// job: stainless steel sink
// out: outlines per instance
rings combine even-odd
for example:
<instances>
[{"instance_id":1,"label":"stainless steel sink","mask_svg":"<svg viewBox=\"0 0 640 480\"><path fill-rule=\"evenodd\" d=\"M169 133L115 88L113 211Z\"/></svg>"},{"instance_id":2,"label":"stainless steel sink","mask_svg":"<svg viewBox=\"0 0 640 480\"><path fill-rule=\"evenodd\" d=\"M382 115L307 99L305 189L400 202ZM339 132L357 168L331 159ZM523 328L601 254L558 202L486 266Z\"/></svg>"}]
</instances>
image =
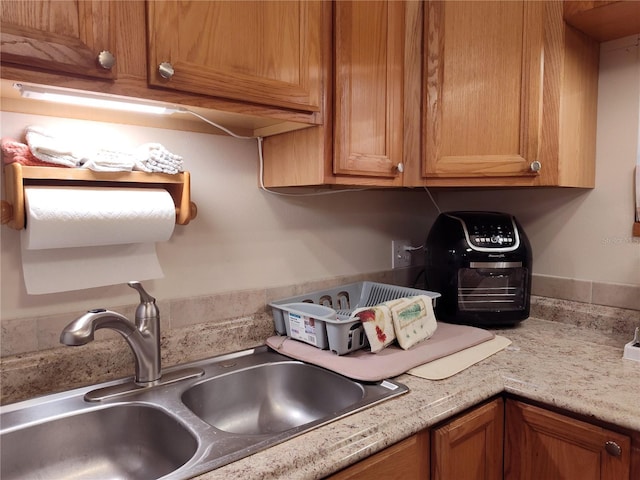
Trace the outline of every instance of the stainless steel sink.
<instances>
[{"instance_id":1,"label":"stainless steel sink","mask_svg":"<svg viewBox=\"0 0 640 480\"><path fill-rule=\"evenodd\" d=\"M361 401L365 395L363 386L326 370L309 365L295 362L263 365L207 380L187 390L182 398L186 406L209 424L225 432L256 435L278 433L331 416L334 412L338 412L349 408Z\"/></svg>"},{"instance_id":2,"label":"stainless steel sink","mask_svg":"<svg viewBox=\"0 0 640 480\"><path fill-rule=\"evenodd\" d=\"M184 479L206 472L408 391L404 385L388 380L377 383L359 383L323 369L287 358L264 346L165 370L168 376L186 367L204 370L204 375L158 386L127 391L127 379L42 397L0 408L0 476L3 480L16 478L133 479ZM93 391L107 388L119 393L112 396L91 395ZM100 401L87 401L86 398L105 398Z\"/></svg>"},{"instance_id":3,"label":"stainless steel sink","mask_svg":"<svg viewBox=\"0 0 640 480\"><path fill-rule=\"evenodd\" d=\"M198 446L195 436L183 425L157 408L135 404L127 404L99 408L75 415L66 416L2 434L0 477L4 480L19 479L89 478L96 479L109 479L118 478L137 479L158 478L182 467L195 453Z\"/></svg>"}]
</instances>

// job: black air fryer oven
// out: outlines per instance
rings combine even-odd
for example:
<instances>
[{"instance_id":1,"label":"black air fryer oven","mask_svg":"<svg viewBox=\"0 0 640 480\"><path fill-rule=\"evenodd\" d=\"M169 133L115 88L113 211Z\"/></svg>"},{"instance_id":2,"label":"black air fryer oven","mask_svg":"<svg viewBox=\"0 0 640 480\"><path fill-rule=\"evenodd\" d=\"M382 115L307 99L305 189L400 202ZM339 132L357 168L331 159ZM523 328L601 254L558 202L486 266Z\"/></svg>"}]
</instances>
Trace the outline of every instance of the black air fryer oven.
<instances>
[{"instance_id":1,"label":"black air fryer oven","mask_svg":"<svg viewBox=\"0 0 640 480\"><path fill-rule=\"evenodd\" d=\"M529 317L532 257L531 247L524 231L513 215L497 212L454 211L440 214L429 232L425 246L425 267L426 289L443 294L436 303L436 315L438 320L447 322L481 326L513 325Z\"/></svg>"}]
</instances>

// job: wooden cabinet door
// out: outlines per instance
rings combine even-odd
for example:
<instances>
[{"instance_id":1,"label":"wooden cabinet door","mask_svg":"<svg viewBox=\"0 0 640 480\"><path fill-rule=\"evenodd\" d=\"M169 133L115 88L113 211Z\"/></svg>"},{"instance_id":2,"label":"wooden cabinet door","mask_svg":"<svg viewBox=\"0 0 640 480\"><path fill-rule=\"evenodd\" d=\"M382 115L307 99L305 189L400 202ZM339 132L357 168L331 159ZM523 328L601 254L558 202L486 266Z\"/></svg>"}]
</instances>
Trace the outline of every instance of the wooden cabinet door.
<instances>
[{"instance_id":1,"label":"wooden cabinet door","mask_svg":"<svg viewBox=\"0 0 640 480\"><path fill-rule=\"evenodd\" d=\"M396 178L401 182L403 147L403 76L404 2L392 1L341 1L335 3L334 34L335 75L334 108L334 174Z\"/></svg>"},{"instance_id":2,"label":"wooden cabinet door","mask_svg":"<svg viewBox=\"0 0 640 480\"><path fill-rule=\"evenodd\" d=\"M590 0L574 1L566 0L563 2L564 8L564 17L566 22L601 42L608 41L640 33L640 2L633 0L618 1L614 0Z\"/></svg>"},{"instance_id":3,"label":"wooden cabinet door","mask_svg":"<svg viewBox=\"0 0 640 480\"><path fill-rule=\"evenodd\" d=\"M330 480L429 480L429 430L424 430L357 463L329 477Z\"/></svg>"},{"instance_id":4,"label":"wooden cabinet door","mask_svg":"<svg viewBox=\"0 0 640 480\"><path fill-rule=\"evenodd\" d=\"M542 93L544 38L544 2L514 1L507 2L481 1L464 2L432 1L425 10L425 29L423 109L424 121L424 156L423 175L429 178L482 177L504 177L530 175L530 164L538 158L542 108Z\"/></svg>"},{"instance_id":5,"label":"wooden cabinet door","mask_svg":"<svg viewBox=\"0 0 640 480\"><path fill-rule=\"evenodd\" d=\"M3 0L0 4L2 16L0 37L2 62L49 70L54 72L69 73L108 79L115 77L115 66L110 69L101 67L98 62L98 55L106 50L116 57L114 27L112 19L112 3L105 1L23 1Z\"/></svg>"},{"instance_id":6,"label":"wooden cabinet door","mask_svg":"<svg viewBox=\"0 0 640 480\"><path fill-rule=\"evenodd\" d=\"M574 480L628 480L630 473L630 437L620 434L527 404L508 399L506 408L505 479L530 480Z\"/></svg>"},{"instance_id":7,"label":"wooden cabinet door","mask_svg":"<svg viewBox=\"0 0 640 480\"><path fill-rule=\"evenodd\" d=\"M476 408L441 427L432 430L431 437L431 480L454 480L463 479L486 480L495 480L502 479L503 457L503 442L504 408L503 400L500 398Z\"/></svg>"},{"instance_id":8,"label":"wooden cabinet door","mask_svg":"<svg viewBox=\"0 0 640 480\"><path fill-rule=\"evenodd\" d=\"M321 1L169 1L147 1L149 64L149 81L151 85L260 104L314 112L320 110L323 89L321 68L322 54L321 36L323 8L330 8ZM175 73L170 79L162 78L157 67L164 62L170 63Z\"/></svg>"}]
</instances>

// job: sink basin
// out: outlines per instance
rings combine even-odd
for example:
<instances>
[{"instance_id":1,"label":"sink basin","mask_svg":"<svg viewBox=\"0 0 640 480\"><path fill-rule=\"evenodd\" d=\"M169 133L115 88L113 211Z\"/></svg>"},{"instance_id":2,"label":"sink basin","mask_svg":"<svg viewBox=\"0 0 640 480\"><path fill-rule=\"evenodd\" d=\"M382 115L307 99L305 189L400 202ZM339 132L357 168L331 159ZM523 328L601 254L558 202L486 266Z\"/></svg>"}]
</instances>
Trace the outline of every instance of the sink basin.
<instances>
[{"instance_id":1,"label":"sink basin","mask_svg":"<svg viewBox=\"0 0 640 480\"><path fill-rule=\"evenodd\" d=\"M364 390L361 385L331 372L311 365L294 362L286 362L259 366L235 372L205 381L189 389L183 394L182 399L186 406L198 416L211 425L225 432L256 435L278 433L328 417L358 403L364 396Z\"/></svg>"},{"instance_id":2,"label":"sink basin","mask_svg":"<svg viewBox=\"0 0 640 480\"><path fill-rule=\"evenodd\" d=\"M159 478L177 469L187 462L197 450L197 440L183 425L159 409L135 404L106 407L60 418L4 433L1 437L1 478L5 480L30 478L51 480L60 478L123 479L140 479Z\"/></svg>"},{"instance_id":3,"label":"sink basin","mask_svg":"<svg viewBox=\"0 0 640 480\"><path fill-rule=\"evenodd\" d=\"M361 383L324 369L291 359L265 346L212 358L164 370L163 379L172 381L145 388L136 387L130 379L123 379L36 398L0 407L0 479L5 480L21 479L128 480L147 479L178 480L187 479L243 458L321 426L407 392L408 387L391 380L373 383ZM182 374L195 369L202 375L196 376Z\"/></svg>"}]
</instances>

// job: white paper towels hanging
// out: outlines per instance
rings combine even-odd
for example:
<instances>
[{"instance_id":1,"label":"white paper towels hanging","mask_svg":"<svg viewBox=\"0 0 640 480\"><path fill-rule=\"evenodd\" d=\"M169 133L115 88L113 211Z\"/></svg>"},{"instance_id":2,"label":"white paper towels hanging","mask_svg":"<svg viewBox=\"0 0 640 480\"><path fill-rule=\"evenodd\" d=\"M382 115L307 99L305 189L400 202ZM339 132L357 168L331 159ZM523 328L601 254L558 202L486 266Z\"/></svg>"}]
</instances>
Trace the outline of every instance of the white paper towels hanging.
<instances>
[{"instance_id":1,"label":"white paper towels hanging","mask_svg":"<svg viewBox=\"0 0 640 480\"><path fill-rule=\"evenodd\" d=\"M40 294L76 290L127 282L131 280L146 280L163 276L155 248L155 242L169 240L175 226L175 206L169 193L162 189L138 188L25 186L26 229L21 232L22 261L25 284L29 294Z\"/></svg>"}]
</instances>

